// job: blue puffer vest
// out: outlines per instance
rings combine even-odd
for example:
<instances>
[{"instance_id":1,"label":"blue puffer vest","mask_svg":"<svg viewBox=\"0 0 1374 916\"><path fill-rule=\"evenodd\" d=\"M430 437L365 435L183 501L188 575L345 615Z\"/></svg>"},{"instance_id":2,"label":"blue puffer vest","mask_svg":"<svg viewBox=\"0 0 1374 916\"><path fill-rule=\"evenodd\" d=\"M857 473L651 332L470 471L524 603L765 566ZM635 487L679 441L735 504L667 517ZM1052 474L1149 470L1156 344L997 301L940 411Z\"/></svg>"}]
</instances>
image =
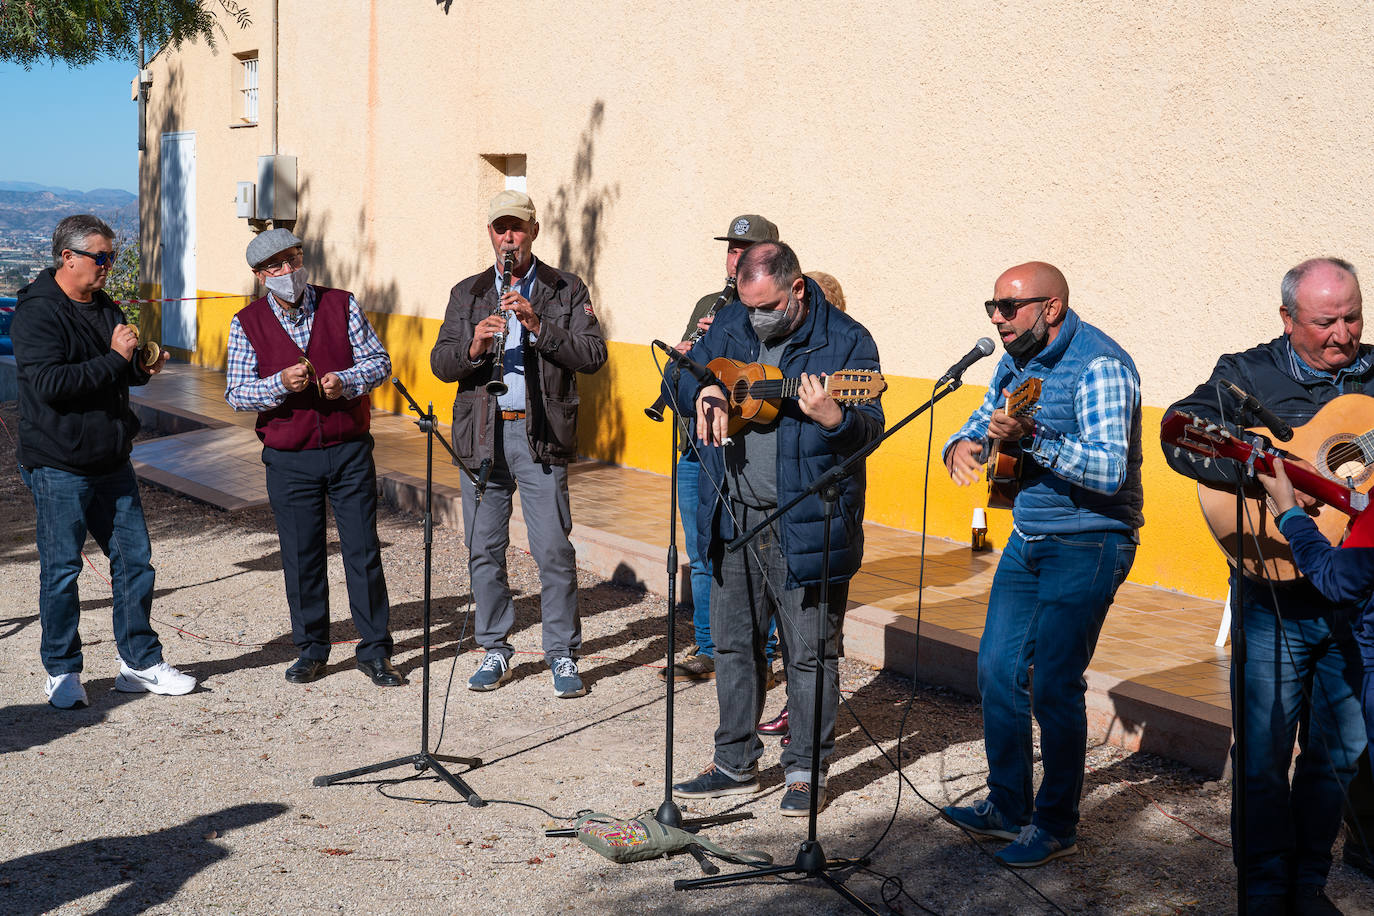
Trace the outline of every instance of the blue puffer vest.
<instances>
[{"instance_id":1,"label":"blue puffer vest","mask_svg":"<svg viewBox=\"0 0 1374 916\"><path fill-rule=\"evenodd\" d=\"M1031 536L1096 531L1136 531L1143 523L1141 419L1138 408L1132 418L1126 476L1115 494L1098 493L1071 483L1030 460L1025 461L1023 484L1013 507L1013 521L1018 531ZM998 364L991 384L998 390L1014 391L1027 377L1040 377L1043 381L1037 423L1064 436L1076 436L1080 431L1073 400L1085 368L1095 359L1105 355L1119 360L1139 383L1139 374L1129 354L1099 329L1079 319L1076 313L1069 309L1059 332L1051 344L1018 371L1008 354Z\"/></svg>"}]
</instances>

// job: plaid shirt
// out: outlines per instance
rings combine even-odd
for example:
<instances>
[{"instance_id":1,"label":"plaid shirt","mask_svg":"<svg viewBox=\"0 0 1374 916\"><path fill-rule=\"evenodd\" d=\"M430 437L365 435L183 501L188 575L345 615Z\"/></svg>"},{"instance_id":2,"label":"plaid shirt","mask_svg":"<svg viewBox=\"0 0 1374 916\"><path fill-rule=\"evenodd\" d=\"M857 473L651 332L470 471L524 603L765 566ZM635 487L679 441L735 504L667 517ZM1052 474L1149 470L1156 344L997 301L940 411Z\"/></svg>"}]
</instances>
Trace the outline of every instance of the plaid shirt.
<instances>
[{"instance_id":1,"label":"plaid shirt","mask_svg":"<svg viewBox=\"0 0 1374 916\"><path fill-rule=\"evenodd\" d=\"M1132 420L1140 405L1139 385L1120 360L1108 356L1099 356L1089 364L1074 395L1074 404L1080 432L1075 436L1065 435L1036 421L1032 444L1025 450L1035 462L1063 479L1094 492L1113 494L1119 489L1126 477ZM993 411L1005 402L1003 393L990 388L982 403L964 426L947 441L942 454L962 438L986 443L988 424Z\"/></svg>"},{"instance_id":2,"label":"plaid shirt","mask_svg":"<svg viewBox=\"0 0 1374 916\"><path fill-rule=\"evenodd\" d=\"M236 410L266 411L281 405L288 393L278 373L266 378L259 378L257 357L236 315L231 321L228 344L226 401ZM348 335L353 351L355 366L335 373L343 384L343 399L352 399L378 387L391 373L390 358L355 299L350 292L348 306ZM293 319L269 292L269 304L283 327L303 353L308 348L316 305L316 291L308 285L298 313Z\"/></svg>"}]
</instances>

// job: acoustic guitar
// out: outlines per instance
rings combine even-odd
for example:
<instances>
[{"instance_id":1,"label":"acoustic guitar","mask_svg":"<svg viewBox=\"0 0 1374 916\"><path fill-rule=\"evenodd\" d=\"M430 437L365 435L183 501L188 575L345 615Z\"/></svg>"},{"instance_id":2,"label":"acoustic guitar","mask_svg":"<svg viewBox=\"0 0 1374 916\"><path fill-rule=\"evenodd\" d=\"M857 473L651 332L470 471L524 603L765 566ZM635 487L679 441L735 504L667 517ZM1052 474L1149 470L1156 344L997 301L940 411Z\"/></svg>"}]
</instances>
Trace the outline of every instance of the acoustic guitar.
<instances>
[{"instance_id":1,"label":"acoustic guitar","mask_svg":"<svg viewBox=\"0 0 1374 916\"><path fill-rule=\"evenodd\" d=\"M993 439L989 445L986 472L988 487L988 508L1011 509L1015 498L1021 487L1024 454L1018 442ZM1021 417L1033 415L1037 409L1042 387L1042 379L1031 376L1021 383L1008 397L1004 412L1013 417Z\"/></svg>"},{"instance_id":2,"label":"acoustic guitar","mask_svg":"<svg viewBox=\"0 0 1374 916\"><path fill-rule=\"evenodd\" d=\"M765 426L777 417L781 399L797 397L801 378L785 378L779 368L758 363L745 363L725 357L718 357L708 362L707 367L719 380L727 395L729 415L726 435L733 436L751 422ZM853 370L845 369L823 376L825 393L838 402L861 402L876 399L888 386L880 372L870 370Z\"/></svg>"},{"instance_id":3,"label":"acoustic guitar","mask_svg":"<svg viewBox=\"0 0 1374 916\"><path fill-rule=\"evenodd\" d=\"M1347 532L1350 520L1370 505L1368 493L1374 481L1374 398L1364 395L1343 395L1324 406L1307 424L1295 430L1294 437L1287 445L1287 455L1307 460L1319 473L1314 473L1287 460L1283 464L1295 488L1322 502L1313 519L1322 533L1332 544L1340 544ZM1224 427L1182 412L1172 410L1164 419L1161 429L1162 442L1211 457L1248 461L1254 453L1256 467L1268 473L1281 453L1276 450L1257 450ZM1287 544L1267 510L1263 499L1245 499L1246 573L1253 577L1285 582L1300 578ZM1198 497L1207 524L1216 542L1234 567L1237 548L1235 491L1199 482ZM1342 432L1350 429L1365 429L1363 433ZM1262 427L1250 431L1263 434Z\"/></svg>"}]
</instances>

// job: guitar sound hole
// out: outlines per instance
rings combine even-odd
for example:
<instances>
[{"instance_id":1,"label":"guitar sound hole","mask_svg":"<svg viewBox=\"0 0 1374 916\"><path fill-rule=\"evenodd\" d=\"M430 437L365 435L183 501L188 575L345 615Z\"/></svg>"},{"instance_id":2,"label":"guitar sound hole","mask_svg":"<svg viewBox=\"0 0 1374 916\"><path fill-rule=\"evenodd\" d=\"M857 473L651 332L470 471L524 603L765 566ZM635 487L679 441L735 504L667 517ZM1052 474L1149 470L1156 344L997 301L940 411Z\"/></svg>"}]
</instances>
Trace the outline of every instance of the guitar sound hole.
<instances>
[{"instance_id":1,"label":"guitar sound hole","mask_svg":"<svg viewBox=\"0 0 1374 916\"><path fill-rule=\"evenodd\" d=\"M731 399L736 403L741 403L748 399L749 395L749 384L748 380L741 379L736 381L731 390Z\"/></svg>"},{"instance_id":2,"label":"guitar sound hole","mask_svg":"<svg viewBox=\"0 0 1374 916\"><path fill-rule=\"evenodd\" d=\"M1363 453L1358 444L1352 441L1343 441L1332 444L1327 452L1325 463L1330 473L1339 479L1343 480L1348 478L1359 479L1365 474L1366 470Z\"/></svg>"}]
</instances>

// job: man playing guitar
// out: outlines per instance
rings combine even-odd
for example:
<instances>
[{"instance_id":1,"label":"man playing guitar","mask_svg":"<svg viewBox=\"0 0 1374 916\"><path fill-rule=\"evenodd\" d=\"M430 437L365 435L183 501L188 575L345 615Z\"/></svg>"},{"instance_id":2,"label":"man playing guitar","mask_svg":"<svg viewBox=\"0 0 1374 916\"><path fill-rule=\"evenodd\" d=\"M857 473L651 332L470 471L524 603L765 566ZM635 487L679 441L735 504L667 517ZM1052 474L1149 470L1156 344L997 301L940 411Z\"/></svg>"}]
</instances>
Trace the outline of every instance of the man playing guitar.
<instances>
[{"instance_id":1,"label":"man playing guitar","mask_svg":"<svg viewBox=\"0 0 1374 916\"><path fill-rule=\"evenodd\" d=\"M1246 862L1236 862L1247 878L1250 912L1338 913L1323 893L1344 801L1366 741L1359 699L1360 669L1340 607L1303 579L1275 583L1254 580L1248 568L1241 609L1249 649L1245 673L1245 773L1233 783L1233 793L1244 791ZM1245 351L1221 356L1210 378L1170 408L1215 422L1249 423L1227 383L1238 386L1289 425L1306 425L1321 409L1343 395L1360 395L1374 385L1374 348L1361 344L1362 298L1353 266L1337 258L1307 260L1288 271L1281 284L1282 336ZM1165 445L1165 458L1173 469L1200 482L1234 492L1238 473L1235 461L1210 461L1194 452ZM1367 475L1369 460L1360 459L1326 471L1357 482ZM1347 838L1347 862L1368 848ZM1295 738L1301 749L1292 780L1289 775ZM1320 457L1297 452L1297 456L1320 466ZM1232 565L1232 591L1239 582Z\"/></svg>"},{"instance_id":2,"label":"man playing guitar","mask_svg":"<svg viewBox=\"0 0 1374 916\"><path fill-rule=\"evenodd\" d=\"M1069 291L1063 273L1048 263L1033 262L1008 269L998 279L986 308L1006 350L982 404L943 449L947 471L958 485L977 481L990 439L1021 443L1025 467L1013 506L1014 527L996 571L977 666L989 770L987 798L971 807L947 806L942 816L971 834L1014 841L996 854L1007 866L1030 867L1075 852L1087 733L1084 675L1115 592L1133 563L1142 516L1140 381L1131 357L1109 337L1068 309ZM1036 412L1006 412L1005 399L1031 376L1042 379ZM1044 778L1033 797L1032 711L1040 725ZM1033 706L1029 688L1031 664L1035 669Z\"/></svg>"}]
</instances>

